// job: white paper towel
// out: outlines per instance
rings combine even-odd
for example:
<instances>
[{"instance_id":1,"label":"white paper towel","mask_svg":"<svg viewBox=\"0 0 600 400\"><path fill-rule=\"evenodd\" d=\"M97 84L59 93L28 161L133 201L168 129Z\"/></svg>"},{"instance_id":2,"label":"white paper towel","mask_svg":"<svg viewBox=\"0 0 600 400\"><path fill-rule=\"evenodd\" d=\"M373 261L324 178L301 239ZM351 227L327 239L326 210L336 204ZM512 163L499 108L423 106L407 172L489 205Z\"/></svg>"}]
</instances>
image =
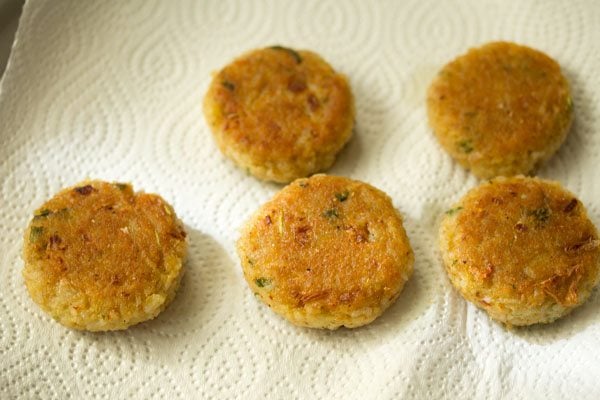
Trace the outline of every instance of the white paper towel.
<instances>
[{"instance_id":1,"label":"white paper towel","mask_svg":"<svg viewBox=\"0 0 600 400\"><path fill-rule=\"evenodd\" d=\"M515 1L493 0L451 1L278 1L256 0L174 1L29 1L25 7L10 62L0 88L0 227L0 398L252 398L391 399L455 398L596 399L600 390L600 295L597 289L587 304L553 325L508 331L458 296L451 288L440 263L436 243L436 224L442 211L478 182L443 153L427 126L424 102L425 88L441 65L472 47L496 39L512 40L543 50L559 61L572 85L577 122L565 145L539 174L559 181L579 195L597 224L600 216L600 73L600 1ZM369 182L387 192L404 215L416 257L415 272L396 304L371 325L357 330L317 331L294 327L257 302L244 281L234 248L238 227L261 204L281 188L246 175L219 154L200 111L211 73L245 50L274 44L315 50L350 78L357 102L357 132L330 172ZM61 188L88 177L133 182L135 188L159 193L172 203L187 227L191 246L187 272L174 303L157 319L121 332L94 334L71 331L50 320L29 298L21 276L21 235L34 209Z\"/></svg>"}]
</instances>

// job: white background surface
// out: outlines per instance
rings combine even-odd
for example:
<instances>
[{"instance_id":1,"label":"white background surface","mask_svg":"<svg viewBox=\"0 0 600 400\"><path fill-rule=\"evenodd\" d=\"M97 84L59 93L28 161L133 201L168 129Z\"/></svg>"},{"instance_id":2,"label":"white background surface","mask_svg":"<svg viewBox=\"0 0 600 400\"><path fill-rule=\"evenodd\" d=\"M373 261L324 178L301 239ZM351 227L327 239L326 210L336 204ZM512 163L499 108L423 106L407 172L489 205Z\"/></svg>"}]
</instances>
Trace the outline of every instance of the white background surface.
<instances>
[{"instance_id":1,"label":"white background surface","mask_svg":"<svg viewBox=\"0 0 600 400\"><path fill-rule=\"evenodd\" d=\"M553 325L507 331L452 291L438 257L435 226L442 211L478 182L443 153L427 126L423 97L428 84L441 65L473 46L495 39L512 40L541 49L559 61L572 85L576 119L574 128L559 154L540 170L541 176L558 180L579 195L597 224L600 216L600 188L597 177L600 158L600 1L362 1L103 1L29 1L25 7L14 49L0 91L0 357L0 398L321 398L325 399L452 398L595 399L600 391L600 296L597 289L586 305ZM330 172L366 181L387 192L404 215L416 258L415 273L397 302L382 317L363 329L327 332L295 328L258 303L244 282L234 249L238 226L281 186L260 182L240 171L218 153L201 113L201 101L213 72L247 49L275 44L316 50L350 78L357 104L356 134ZM132 182L136 188L159 193L172 204L187 227L191 247L187 273L174 303L155 320L121 332L94 334L68 330L52 321L28 297L21 275L21 235L34 209L60 189L88 177Z\"/></svg>"}]
</instances>

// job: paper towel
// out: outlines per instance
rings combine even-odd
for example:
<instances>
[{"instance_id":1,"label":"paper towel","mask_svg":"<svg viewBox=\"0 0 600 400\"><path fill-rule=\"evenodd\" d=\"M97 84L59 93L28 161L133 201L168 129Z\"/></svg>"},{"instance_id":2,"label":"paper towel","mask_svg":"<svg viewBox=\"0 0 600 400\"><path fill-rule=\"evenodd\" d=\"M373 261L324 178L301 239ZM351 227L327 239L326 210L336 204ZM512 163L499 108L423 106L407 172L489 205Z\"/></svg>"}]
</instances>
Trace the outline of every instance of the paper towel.
<instances>
[{"instance_id":1,"label":"paper towel","mask_svg":"<svg viewBox=\"0 0 600 400\"><path fill-rule=\"evenodd\" d=\"M436 244L436 224L442 211L478 182L443 153L427 126L424 102L426 87L440 66L469 48L491 40L511 40L543 50L559 61L572 85L576 116L574 129L557 155L539 171L541 176L558 180L581 197L596 224L600 216L600 186L597 179L600 157L600 3L595 1L365 1L309 0L305 1L229 0L201 1L27 1L12 54L0 91L0 172L1 182L0 227L0 399L15 398L245 398L392 399L454 398L595 399L600 391L600 295L598 289L584 306L552 325L508 331L452 291L441 265ZM415 273L396 303L373 324L357 330L319 331L293 327L257 301L243 279L234 247L239 227L250 213L282 187L249 177L218 153L200 109L211 74L243 51L274 44L315 50L349 78L357 100L356 134L329 172L369 182L387 192L403 215L416 256ZM52 321L29 299L21 275L21 235L34 209L60 189L88 177L133 182L135 188L159 193L172 204L187 227L191 247L187 271L175 302L155 320L120 332L92 334L69 330Z\"/></svg>"}]
</instances>

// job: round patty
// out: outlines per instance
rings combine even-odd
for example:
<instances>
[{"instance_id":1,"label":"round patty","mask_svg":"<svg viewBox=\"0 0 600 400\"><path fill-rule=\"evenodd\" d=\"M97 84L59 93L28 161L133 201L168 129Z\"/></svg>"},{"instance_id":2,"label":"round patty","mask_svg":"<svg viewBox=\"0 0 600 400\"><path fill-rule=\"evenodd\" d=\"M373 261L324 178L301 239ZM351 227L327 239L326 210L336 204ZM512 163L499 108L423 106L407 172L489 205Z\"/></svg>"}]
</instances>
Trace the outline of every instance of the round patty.
<instances>
[{"instance_id":1,"label":"round patty","mask_svg":"<svg viewBox=\"0 0 600 400\"><path fill-rule=\"evenodd\" d=\"M186 234L172 207L158 195L133 192L132 185L97 181L87 181L61 191L35 211L34 216L25 232L23 256L25 263L23 273L26 285L33 300L45 311L62 324L70 328L94 331L117 330L156 317L174 297L184 270L182 265L187 249Z\"/></svg>"},{"instance_id":2,"label":"round patty","mask_svg":"<svg viewBox=\"0 0 600 400\"><path fill-rule=\"evenodd\" d=\"M299 51L277 46L247 52L215 74L204 100L204 114L221 151L238 165L261 179L279 182L287 182L328 168L333 164L336 155L351 137L354 121L354 101L348 82L344 76L335 72L330 65L315 53L308 51Z\"/></svg>"},{"instance_id":3,"label":"round patty","mask_svg":"<svg viewBox=\"0 0 600 400\"><path fill-rule=\"evenodd\" d=\"M472 50L446 65L439 73L430 86L427 98L427 106L429 121L441 145L455 160L481 178L528 174L553 155L564 141L571 125L573 116L569 86L557 63L545 54L527 47L505 42L494 42Z\"/></svg>"},{"instance_id":4,"label":"round patty","mask_svg":"<svg viewBox=\"0 0 600 400\"><path fill-rule=\"evenodd\" d=\"M569 312L587 299L600 277L600 249L597 230L587 216L583 204L572 194L555 182L519 176L511 178L497 178L468 192L460 202L446 212L440 229L440 243L444 264L452 283L465 298L486 311L491 317L508 325L526 325L551 322Z\"/></svg>"},{"instance_id":5,"label":"round patty","mask_svg":"<svg viewBox=\"0 0 600 400\"><path fill-rule=\"evenodd\" d=\"M271 308L294 324L307 327L335 329L341 326L352 328L367 324L379 316L398 296L413 270L414 257L399 214L386 194L367 184L340 177L317 175L310 178L297 180L283 189L257 211L245 226L238 242L238 250L245 278L252 291Z\"/></svg>"}]
</instances>

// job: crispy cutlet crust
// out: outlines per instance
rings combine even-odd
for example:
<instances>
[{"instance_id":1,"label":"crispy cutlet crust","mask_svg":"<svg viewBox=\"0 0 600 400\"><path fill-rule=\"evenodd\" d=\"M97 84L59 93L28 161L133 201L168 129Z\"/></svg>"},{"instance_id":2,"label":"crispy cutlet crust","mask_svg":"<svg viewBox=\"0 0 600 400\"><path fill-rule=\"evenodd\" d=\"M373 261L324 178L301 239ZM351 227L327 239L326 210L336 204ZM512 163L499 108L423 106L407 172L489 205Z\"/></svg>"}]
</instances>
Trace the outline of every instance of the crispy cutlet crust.
<instances>
[{"instance_id":1,"label":"crispy cutlet crust","mask_svg":"<svg viewBox=\"0 0 600 400\"><path fill-rule=\"evenodd\" d=\"M274 47L251 51L234 60L215 75L204 99L204 112L206 120L221 151L238 165L261 179L279 182L287 182L327 169L333 164L336 155L351 137L354 123L354 102L350 87L345 77L335 72L330 65L315 53L303 50L299 51L280 47Z\"/></svg>"},{"instance_id":2,"label":"crispy cutlet crust","mask_svg":"<svg viewBox=\"0 0 600 400\"><path fill-rule=\"evenodd\" d=\"M480 178L487 178L530 173L554 154L565 140L573 119L573 109L569 86L558 64L545 54L527 47L505 42L494 42L471 50L448 64L441 70L430 86L427 95L427 108L430 125L443 148L459 163Z\"/></svg>"},{"instance_id":3,"label":"crispy cutlet crust","mask_svg":"<svg viewBox=\"0 0 600 400\"><path fill-rule=\"evenodd\" d=\"M585 301L600 278L600 249L597 230L587 216L585 206L572 194L555 182L519 176L511 178L498 178L473 189L447 212L441 224L440 241L444 265L454 286L468 300L487 311L491 317L509 325L527 325L554 321Z\"/></svg>"},{"instance_id":4,"label":"crispy cutlet crust","mask_svg":"<svg viewBox=\"0 0 600 400\"><path fill-rule=\"evenodd\" d=\"M133 192L131 185L106 183L101 181L85 181L74 187L64 189L36 210L33 218L25 232L23 256L25 263L23 274L32 299L60 323L71 328L95 331L124 329L133 324L156 317L173 298L183 273L183 263L187 247L185 232L172 207L158 195Z\"/></svg>"},{"instance_id":5,"label":"crispy cutlet crust","mask_svg":"<svg viewBox=\"0 0 600 400\"><path fill-rule=\"evenodd\" d=\"M251 290L276 312L297 325L319 328L357 327L369 323L381 314L396 299L413 270L414 256L400 216L385 193L365 183L335 176L316 175L308 179L300 179L287 186L256 212L245 226L238 242L238 250L245 277Z\"/></svg>"}]
</instances>

